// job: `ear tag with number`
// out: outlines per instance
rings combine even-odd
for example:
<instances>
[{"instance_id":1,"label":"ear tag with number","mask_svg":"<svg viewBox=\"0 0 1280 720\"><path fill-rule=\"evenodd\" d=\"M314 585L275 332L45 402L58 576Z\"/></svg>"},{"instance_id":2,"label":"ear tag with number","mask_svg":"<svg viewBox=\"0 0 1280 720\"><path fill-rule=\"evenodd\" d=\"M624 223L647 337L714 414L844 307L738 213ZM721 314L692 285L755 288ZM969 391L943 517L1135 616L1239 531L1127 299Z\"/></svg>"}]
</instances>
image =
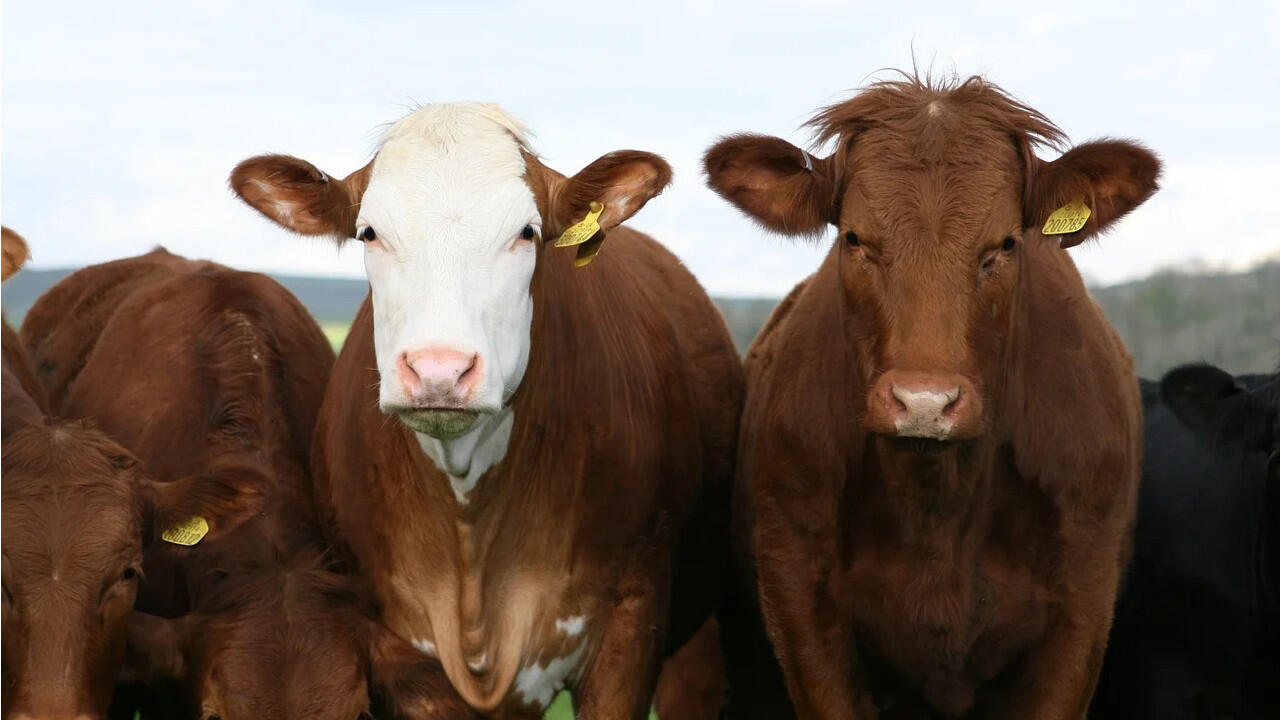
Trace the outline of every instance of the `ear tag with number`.
<instances>
[{"instance_id":1,"label":"ear tag with number","mask_svg":"<svg viewBox=\"0 0 1280 720\"><path fill-rule=\"evenodd\" d=\"M1091 214L1090 208L1081 200L1076 200L1055 210L1047 219L1042 229L1042 235L1056 235L1072 233L1083 228Z\"/></svg>"},{"instance_id":2,"label":"ear tag with number","mask_svg":"<svg viewBox=\"0 0 1280 720\"><path fill-rule=\"evenodd\" d=\"M207 520L199 515L168 528L161 536L164 541L174 544L185 546L193 546L202 540L209 533L209 526Z\"/></svg>"},{"instance_id":3,"label":"ear tag with number","mask_svg":"<svg viewBox=\"0 0 1280 720\"><path fill-rule=\"evenodd\" d=\"M584 219L566 229L554 243L554 247L566 247L580 245L591 239L601 229L598 220L604 209L604 204L593 200L589 206L589 211Z\"/></svg>"}]
</instances>

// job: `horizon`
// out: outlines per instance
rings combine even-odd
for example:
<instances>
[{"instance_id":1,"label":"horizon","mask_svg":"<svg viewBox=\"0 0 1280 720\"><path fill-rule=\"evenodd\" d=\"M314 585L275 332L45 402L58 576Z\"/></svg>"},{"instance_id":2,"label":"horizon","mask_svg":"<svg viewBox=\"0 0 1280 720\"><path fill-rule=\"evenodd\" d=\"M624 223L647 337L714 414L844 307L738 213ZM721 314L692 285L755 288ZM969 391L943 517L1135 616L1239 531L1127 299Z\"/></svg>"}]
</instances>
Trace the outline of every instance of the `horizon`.
<instances>
[{"instance_id":1,"label":"horizon","mask_svg":"<svg viewBox=\"0 0 1280 720\"><path fill-rule=\"evenodd\" d=\"M367 161L378 130L420 101L495 99L534 130L534 146L553 167L571 173L605 152L630 146L662 154L676 169L675 183L628 223L656 237L686 263L710 293L725 297L779 297L816 268L834 232L813 243L767 234L704 186L700 155L720 135L745 131L768 133L808 146L801 124L816 110L881 76L885 66L918 66L937 75L983 75L1054 120L1076 142L1107 136L1137 138L1164 159L1162 190L1099 240L1071 252L1088 284L1103 287L1186 266L1238 270L1280 257L1280 235L1255 217L1280 194L1280 146L1268 141L1280 109L1280 64L1269 61L1269 49L1280 45L1280 1L1239 16L1198 1L1119 7L1091 0L1069 8L1024 8L1010 0L985 0L972 9L934 1L911 9L805 0L783 4L704 2L601 7L584 3L554 14L513 3L419 4L375 2L353 9L328 1L287 0L269 7L237 0L210 6L175 6L155 1L121 8L78 1L63 5L7 4L0 31L4 102L0 125L3 221L31 241L34 270L88 264L143 252L155 245L244 269L311 277L363 277L360 251L289 235L232 197L225 180L236 162L267 151L298 155L332 174L343 175ZM1159 32L1131 32L1159 15Z\"/></svg>"}]
</instances>

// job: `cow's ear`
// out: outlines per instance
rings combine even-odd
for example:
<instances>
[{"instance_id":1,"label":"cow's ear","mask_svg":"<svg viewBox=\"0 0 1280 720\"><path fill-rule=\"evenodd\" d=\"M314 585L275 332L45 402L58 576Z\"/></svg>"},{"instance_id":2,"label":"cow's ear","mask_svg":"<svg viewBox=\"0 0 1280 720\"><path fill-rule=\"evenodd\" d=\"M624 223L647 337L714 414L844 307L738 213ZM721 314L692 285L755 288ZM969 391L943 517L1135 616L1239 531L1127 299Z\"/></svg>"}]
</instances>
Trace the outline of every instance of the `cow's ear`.
<instances>
[{"instance_id":1,"label":"cow's ear","mask_svg":"<svg viewBox=\"0 0 1280 720\"><path fill-rule=\"evenodd\" d=\"M404 720L424 720L442 717L473 717L474 713L451 685L438 660L429 657L393 633L377 621L369 620L370 654L370 684L374 691L374 698L383 716Z\"/></svg>"},{"instance_id":2,"label":"cow's ear","mask_svg":"<svg viewBox=\"0 0 1280 720\"><path fill-rule=\"evenodd\" d=\"M1168 372L1161 381L1160 388L1161 398L1174 414L1204 442L1213 446L1225 441L1239 443L1251 448L1269 450L1272 443L1271 423L1276 421L1262 401L1239 384L1233 376L1220 368L1207 364L1198 363L1180 366Z\"/></svg>"},{"instance_id":3,"label":"cow's ear","mask_svg":"<svg viewBox=\"0 0 1280 720\"><path fill-rule=\"evenodd\" d=\"M0 232L2 239L2 275L1 279L6 280L18 271L29 258L29 249L24 239L17 233L6 227L1 227Z\"/></svg>"},{"instance_id":4,"label":"cow's ear","mask_svg":"<svg viewBox=\"0 0 1280 720\"><path fill-rule=\"evenodd\" d=\"M1062 248L1072 247L1105 230L1129 212L1143 203L1158 189L1161 163L1153 152L1133 141L1103 140L1075 146L1053 162L1035 162L1025 218L1028 227L1040 230L1055 211L1077 201L1082 201L1090 210L1089 218L1080 229L1059 236Z\"/></svg>"},{"instance_id":5,"label":"cow's ear","mask_svg":"<svg viewBox=\"0 0 1280 720\"><path fill-rule=\"evenodd\" d=\"M372 162L343 179L331 177L307 161L288 155L262 155L243 161L231 173L229 184L237 196L269 219L285 228L304 235L330 236L339 239L353 238L361 200L368 185Z\"/></svg>"},{"instance_id":6,"label":"cow's ear","mask_svg":"<svg viewBox=\"0 0 1280 720\"><path fill-rule=\"evenodd\" d=\"M271 485L270 481L260 470L248 464L231 463L213 467L171 482L146 481L146 492L150 513L148 526L153 537L174 530L196 542L222 537L246 521L260 513Z\"/></svg>"},{"instance_id":7,"label":"cow's ear","mask_svg":"<svg viewBox=\"0 0 1280 720\"><path fill-rule=\"evenodd\" d=\"M544 237L557 238L565 229L587 216L593 203L599 203L603 208L597 220L601 230L606 231L624 222L665 189L672 180L672 169L664 159L652 153L634 150L620 150L602 156L571 177L564 177L537 162L529 163L531 155L526 155L527 171L531 187L539 198L539 208L542 215Z\"/></svg>"},{"instance_id":8,"label":"cow's ear","mask_svg":"<svg viewBox=\"0 0 1280 720\"><path fill-rule=\"evenodd\" d=\"M183 679L187 671L187 654L193 630L198 623L198 615L190 614L177 618L164 618L134 610L129 619L125 659L120 679L127 682L149 682L163 678Z\"/></svg>"},{"instance_id":9,"label":"cow's ear","mask_svg":"<svg viewBox=\"0 0 1280 720\"><path fill-rule=\"evenodd\" d=\"M721 196L769 230L787 235L810 236L822 233L838 216L838 184L837 171L831 157L817 158L781 138L750 134L740 134L723 138L705 153L703 161L708 185Z\"/></svg>"}]
</instances>

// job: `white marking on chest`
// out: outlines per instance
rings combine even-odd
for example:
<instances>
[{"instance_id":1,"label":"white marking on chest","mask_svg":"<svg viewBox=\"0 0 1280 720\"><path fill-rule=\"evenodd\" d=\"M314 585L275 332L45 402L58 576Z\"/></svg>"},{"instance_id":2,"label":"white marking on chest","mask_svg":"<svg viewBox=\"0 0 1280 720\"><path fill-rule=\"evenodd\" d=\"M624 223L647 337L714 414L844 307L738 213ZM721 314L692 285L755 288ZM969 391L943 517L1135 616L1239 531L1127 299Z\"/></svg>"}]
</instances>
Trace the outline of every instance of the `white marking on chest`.
<instances>
[{"instance_id":1,"label":"white marking on chest","mask_svg":"<svg viewBox=\"0 0 1280 720\"><path fill-rule=\"evenodd\" d=\"M565 682L569 675L577 670L586 650L586 643L581 643L576 650L566 656L550 660L545 666L540 663L534 663L525 667L516 675L515 690L526 704L532 705L544 711L557 693L564 688Z\"/></svg>"},{"instance_id":2,"label":"white marking on chest","mask_svg":"<svg viewBox=\"0 0 1280 720\"><path fill-rule=\"evenodd\" d=\"M586 616L580 615L555 620L555 626L557 631L570 637L575 637L582 633L585 626Z\"/></svg>"},{"instance_id":3,"label":"white marking on chest","mask_svg":"<svg viewBox=\"0 0 1280 720\"><path fill-rule=\"evenodd\" d=\"M438 657L435 643L431 641L423 639L412 640L412 645L421 652L426 655L433 658Z\"/></svg>"},{"instance_id":4,"label":"white marking on chest","mask_svg":"<svg viewBox=\"0 0 1280 720\"><path fill-rule=\"evenodd\" d=\"M457 501L461 505L469 504L469 496L485 473L505 457L509 444L514 418L514 409L507 405L497 414L479 420L473 429L460 437L443 440L420 433L415 433L421 448L437 467L447 475Z\"/></svg>"}]
</instances>

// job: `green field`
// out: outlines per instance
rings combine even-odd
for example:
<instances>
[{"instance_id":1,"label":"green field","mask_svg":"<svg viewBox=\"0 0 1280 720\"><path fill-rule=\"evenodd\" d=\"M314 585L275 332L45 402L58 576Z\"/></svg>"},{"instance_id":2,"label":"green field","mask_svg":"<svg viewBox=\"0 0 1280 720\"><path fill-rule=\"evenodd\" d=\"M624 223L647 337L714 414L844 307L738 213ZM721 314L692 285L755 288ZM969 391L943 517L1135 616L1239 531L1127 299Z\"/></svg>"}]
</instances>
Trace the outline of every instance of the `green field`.
<instances>
[{"instance_id":1,"label":"green field","mask_svg":"<svg viewBox=\"0 0 1280 720\"><path fill-rule=\"evenodd\" d=\"M570 697L568 692L561 692L553 702L544 715L544 720L573 720L574 717ZM657 713L651 712L649 716L649 720L658 720Z\"/></svg>"},{"instance_id":2,"label":"green field","mask_svg":"<svg viewBox=\"0 0 1280 720\"><path fill-rule=\"evenodd\" d=\"M339 323L325 324L320 327L336 353L340 349L349 329L348 324Z\"/></svg>"}]
</instances>

